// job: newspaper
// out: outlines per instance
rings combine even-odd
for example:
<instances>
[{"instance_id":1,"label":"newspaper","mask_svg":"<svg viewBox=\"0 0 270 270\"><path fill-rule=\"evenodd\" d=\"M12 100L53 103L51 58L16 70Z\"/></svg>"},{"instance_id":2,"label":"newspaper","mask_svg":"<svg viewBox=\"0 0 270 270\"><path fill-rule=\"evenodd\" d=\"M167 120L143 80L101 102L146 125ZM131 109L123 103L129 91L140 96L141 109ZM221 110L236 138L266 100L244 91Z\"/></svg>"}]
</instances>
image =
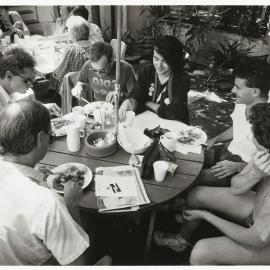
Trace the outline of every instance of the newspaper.
<instances>
[{"instance_id":1,"label":"newspaper","mask_svg":"<svg viewBox=\"0 0 270 270\"><path fill-rule=\"evenodd\" d=\"M95 178L96 188L95 190L97 198L97 204L100 212L115 212L134 211L138 210L140 205L151 203L147 195L138 169L132 166L117 166L115 167L102 167L96 168L96 174Z\"/></svg>"}]
</instances>

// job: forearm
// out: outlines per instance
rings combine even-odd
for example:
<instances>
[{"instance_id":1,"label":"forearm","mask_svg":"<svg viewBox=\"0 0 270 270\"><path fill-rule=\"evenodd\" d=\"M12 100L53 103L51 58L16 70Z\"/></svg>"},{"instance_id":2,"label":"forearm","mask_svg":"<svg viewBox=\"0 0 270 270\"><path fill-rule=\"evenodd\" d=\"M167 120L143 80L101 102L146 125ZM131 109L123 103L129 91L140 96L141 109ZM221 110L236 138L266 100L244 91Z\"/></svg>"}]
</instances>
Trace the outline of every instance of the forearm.
<instances>
[{"instance_id":1,"label":"forearm","mask_svg":"<svg viewBox=\"0 0 270 270\"><path fill-rule=\"evenodd\" d=\"M157 113L158 109L160 105L155 103L151 101L147 101L145 104L145 106L154 112Z\"/></svg>"},{"instance_id":2,"label":"forearm","mask_svg":"<svg viewBox=\"0 0 270 270\"><path fill-rule=\"evenodd\" d=\"M233 127L230 127L230 128L226 130L217 136L212 139L213 140L216 142L224 142L232 139L233 137Z\"/></svg>"},{"instance_id":3,"label":"forearm","mask_svg":"<svg viewBox=\"0 0 270 270\"><path fill-rule=\"evenodd\" d=\"M231 181L231 189L233 193L233 194L237 195L244 194L250 191L255 184L256 184L264 177L263 173L258 170L254 169L253 162L250 162L244 167L242 171L233 177Z\"/></svg>"},{"instance_id":4,"label":"forearm","mask_svg":"<svg viewBox=\"0 0 270 270\"><path fill-rule=\"evenodd\" d=\"M69 212L73 219L81 226L82 226L82 224L80 215L79 210L79 206L72 203L66 202L66 205Z\"/></svg>"},{"instance_id":5,"label":"forearm","mask_svg":"<svg viewBox=\"0 0 270 270\"><path fill-rule=\"evenodd\" d=\"M239 225L223 219L208 212L204 212L203 216L203 220L204 219L221 231L221 232L234 241L245 247L253 249L262 247L264 244L260 239L258 235L250 228L246 228Z\"/></svg>"}]
</instances>

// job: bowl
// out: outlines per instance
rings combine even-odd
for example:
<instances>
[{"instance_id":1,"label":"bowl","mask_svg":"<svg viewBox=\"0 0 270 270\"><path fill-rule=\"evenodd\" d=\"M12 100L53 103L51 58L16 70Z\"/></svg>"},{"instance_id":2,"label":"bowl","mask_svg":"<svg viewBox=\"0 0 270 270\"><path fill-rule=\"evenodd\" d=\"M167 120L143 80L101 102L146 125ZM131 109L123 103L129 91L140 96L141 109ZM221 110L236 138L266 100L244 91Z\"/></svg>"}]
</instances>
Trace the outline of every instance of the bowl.
<instances>
[{"instance_id":1,"label":"bowl","mask_svg":"<svg viewBox=\"0 0 270 270\"><path fill-rule=\"evenodd\" d=\"M145 135L140 131L139 130L132 127L128 127L124 128L119 128L119 133L117 137L117 140L120 146L127 152L131 154L143 154L149 147L153 141L153 140L148 137Z\"/></svg>"},{"instance_id":2,"label":"bowl","mask_svg":"<svg viewBox=\"0 0 270 270\"><path fill-rule=\"evenodd\" d=\"M95 131L90 134L86 136L85 141L85 151L87 155L94 157L104 157L109 156L116 152L117 148L117 141L115 140L110 144L103 146L96 146L92 144L92 142L99 138L105 139L106 136L108 132L106 131Z\"/></svg>"}]
</instances>

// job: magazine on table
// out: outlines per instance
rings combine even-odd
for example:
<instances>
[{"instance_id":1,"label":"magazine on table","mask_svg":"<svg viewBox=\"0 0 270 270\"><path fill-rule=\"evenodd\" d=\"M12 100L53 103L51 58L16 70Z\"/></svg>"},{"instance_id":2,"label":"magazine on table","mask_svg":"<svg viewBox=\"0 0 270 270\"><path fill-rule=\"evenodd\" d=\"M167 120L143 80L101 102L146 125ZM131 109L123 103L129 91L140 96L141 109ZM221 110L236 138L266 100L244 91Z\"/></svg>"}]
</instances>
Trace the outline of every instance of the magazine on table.
<instances>
[{"instance_id":1,"label":"magazine on table","mask_svg":"<svg viewBox=\"0 0 270 270\"><path fill-rule=\"evenodd\" d=\"M151 203L146 193L142 180L141 180L139 171L137 168L130 166L116 166L114 167L104 167L96 168L95 184L95 192L97 199L97 204L100 212L117 212L134 211L138 210L140 205Z\"/></svg>"}]
</instances>

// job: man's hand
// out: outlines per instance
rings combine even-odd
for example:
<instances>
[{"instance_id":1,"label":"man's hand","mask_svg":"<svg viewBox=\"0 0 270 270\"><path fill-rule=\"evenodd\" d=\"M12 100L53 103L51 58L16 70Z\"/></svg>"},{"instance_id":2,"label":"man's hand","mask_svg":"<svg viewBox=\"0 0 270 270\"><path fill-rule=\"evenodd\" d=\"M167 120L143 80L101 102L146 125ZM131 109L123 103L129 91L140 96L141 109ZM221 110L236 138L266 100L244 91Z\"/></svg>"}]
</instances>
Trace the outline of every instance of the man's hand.
<instances>
[{"instance_id":1,"label":"man's hand","mask_svg":"<svg viewBox=\"0 0 270 270\"><path fill-rule=\"evenodd\" d=\"M106 97L106 102L111 103L115 102L114 101L114 91L112 91L108 93Z\"/></svg>"},{"instance_id":2,"label":"man's hand","mask_svg":"<svg viewBox=\"0 0 270 270\"><path fill-rule=\"evenodd\" d=\"M211 171L214 175L216 177L219 179L222 179L226 177L234 174L238 172L239 172L240 167L238 162L234 162L226 160L222 161L220 161L215 164L217 165L212 166L210 169Z\"/></svg>"},{"instance_id":3,"label":"man's hand","mask_svg":"<svg viewBox=\"0 0 270 270\"><path fill-rule=\"evenodd\" d=\"M119 109L119 117L121 121L124 121L126 117L126 112L129 111L134 111L136 106L136 100L132 98L131 98L124 100L122 104Z\"/></svg>"},{"instance_id":4,"label":"man's hand","mask_svg":"<svg viewBox=\"0 0 270 270\"><path fill-rule=\"evenodd\" d=\"M46 103L48 104L44 104L44 105L49 111L51 115L56 115L54 116L60 117L62 115L62 111L61 108L58 107L56 103Z\"/></svg>"},{"instance_id":5,"label":"man's hand","mask_svg":"<svg viewBox=\"0 0 270 270\"><path fill-rule=\"evenodd\" d=\"M78 205L83 194L83 191L81 187L77 182L69 181L65 184L64 189L64 199L67 205Z\"/></svg>"},{"instance_id":6,"label":"man's hand","mask_svg":"<svg viewBox=\"0 0 270 270\"><path fill-rule=\"evenodd\" d=\"M183 215L184 219L189 221L193 221L197 220L202 219L207 212L208 211L200 210L185 210L183 213Z\"/></svg>"},{"instance_id":7,"label":"man's hand","mask_svg":"<svg viewBox=\"0 0 270 270\"><path fill-rule=\"evenodd\" d=\"M253 160L254 167L262 172L266 175L270 175L270 154L268 152L264 151L260 151L256 153Z\"/></svg>"},{"instance_id":8,"label":"man's hand","mask_svg":"<svg viewBox=\"0 0 270 270\"><path fill-rule=\"evenodd\" d=\"M75 86L71 91L72 95L78 98L79 100L82 94L83 90L83 89L81 85L76 84Z\"/></svg>"}]
</instances>

